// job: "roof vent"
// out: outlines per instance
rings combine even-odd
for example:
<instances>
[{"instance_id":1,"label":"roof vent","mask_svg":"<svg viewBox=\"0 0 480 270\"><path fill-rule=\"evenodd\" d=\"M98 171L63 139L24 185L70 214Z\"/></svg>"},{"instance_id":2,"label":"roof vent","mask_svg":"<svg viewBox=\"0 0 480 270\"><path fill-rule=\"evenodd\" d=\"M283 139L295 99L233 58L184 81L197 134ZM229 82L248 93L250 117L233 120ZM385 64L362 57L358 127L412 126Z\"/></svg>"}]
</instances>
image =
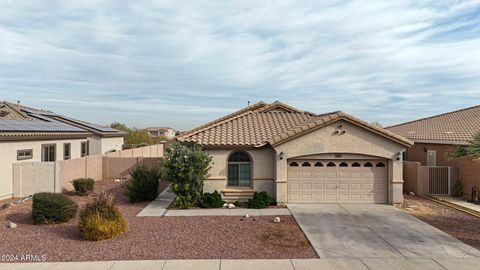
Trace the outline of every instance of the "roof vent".
<instances>
[{"instance_id":1,"label":"roof vent","mask_svg":"<svg viewBox=\"0 0 480 270\"><path fill-rule=\"evenodd\" d=\"M411 134L416 133L413 131L410 131L406 133Z\"/></svg>"},{"instance_id":2,"label":"roof vent","mask_svg":"<svg viewBox=\"0 0 480 270\"><path fill-rule=\"evenodd\" d=\"M7 111L1 110L0 113L0 117L4 117L10 113Z\"/></svg>"},{"instance_id":3,"label":"roof vent","mask_svg":"<svg viewBox=\"0 0 480 270\"><path fill-rule=\"evenodd\" d=\"M447 132L443 132L446 134L454 134L454 131L445 131Z\"/></svg>"}]
</instances>

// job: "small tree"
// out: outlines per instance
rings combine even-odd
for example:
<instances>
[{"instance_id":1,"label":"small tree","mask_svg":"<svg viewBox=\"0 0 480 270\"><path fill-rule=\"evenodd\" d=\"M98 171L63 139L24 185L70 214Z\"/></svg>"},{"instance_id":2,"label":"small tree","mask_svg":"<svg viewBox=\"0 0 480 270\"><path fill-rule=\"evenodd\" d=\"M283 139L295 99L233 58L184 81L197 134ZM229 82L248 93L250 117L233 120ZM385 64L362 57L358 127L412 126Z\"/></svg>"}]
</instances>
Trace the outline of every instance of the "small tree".
<instances>
[{"instance_id":1,"label":"small tree","mask_svg":"<svg viewBox=\"0 0 480 270\"><path fill-rule=\"evenodd\" d=\"M187 145L175 142L166 151L163 163L163 179L171 181L171 190L176 196L174 203L174 205L183 208L187 208L191 207L201 198L203 191L203 182L209 176L208 172L210 168L211 157L204 151L200 145L196 144Z\"/></svg>"}]
</instances>

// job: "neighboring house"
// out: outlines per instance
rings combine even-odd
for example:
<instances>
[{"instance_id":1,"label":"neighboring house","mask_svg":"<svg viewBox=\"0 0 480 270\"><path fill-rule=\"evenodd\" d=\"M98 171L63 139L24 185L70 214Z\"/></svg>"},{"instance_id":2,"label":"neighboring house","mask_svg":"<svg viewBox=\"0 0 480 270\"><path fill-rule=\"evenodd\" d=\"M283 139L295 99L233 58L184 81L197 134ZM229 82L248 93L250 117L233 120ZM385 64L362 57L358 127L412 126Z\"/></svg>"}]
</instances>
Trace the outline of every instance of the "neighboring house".
<instances>
[{"instance_id":1,"label":"neighboring house","mask_svg":"<svg viewBox=\"0 0 480 270\"><path fill-rule=\"evenodd\" d=\"M299 110L277 101L270 104L260 102L175 137L178 141L201 143L213 158L209 177L204 184L204 192L220 191L226 200L246 200L256 191L267 191L279 204L292 203L381 203L398 204L403 202L402 184L403 186L401 153L414 143L402 137L342 112L318 114Z\"/></svg>"},{"instance_id":2,"label":"neighboring house","mask_svg":"<svg viewBox=\"0 0 480 270\"><path fill-rule=\"evenodd\" d=\"M167 127L149 127L145 129L151 137L155 138L159 137L163 137L169 140L173 139L175 136L175 130L171 128Z\"/></svg>"},{"instance_id":3,"label":"neighboring house","mask_svg":"<svg viewBox=\"0 0 480 270\"><path fill-rule=\"evenodd\" d=\"M12 194L12 164L18 162L47 162L77 158L84 156L122 150L124 132L81 121L46 111L36 109L3 101L5 102L0 102L0 199L9 198Z\"/></svg>"},{"instance_id":4,"label":"neighboring house","mask_svg":"<svg viewBox=\"0 0 480 270\"><path fill-rule=\"evenodd\" d=\"M405 170L407 183L404 187L419 194L442 195L451 195L456 181L459 180L463 183L463 192L466 197L470 196L473 187L480 188L480 164L469 158L454 158L451 154L456 146L467 145L474 135L480 131L480 105L463 109L388 127L386 129L399 135L414 141L414 146L408 149L404 156L405 161L417 162L421 165L418 169L413 165L407 163Z\"/></svg>"},{"instance_id":5,"label":"neighboring house","mask_svg":"<svg viewBox=\"0 0 480 270\"><path fill-rule=\"evenodd\" d=\"M415 143L413 147L407 149L405 160L419 162L424 166L455 166L455 159L450 158L450 154L457 145L467 145L469 140L473 137L474 134L480 132L480 105L463 109L396 125L385 128L401 136L409 139Z\"/></svg>"}]
</instances>

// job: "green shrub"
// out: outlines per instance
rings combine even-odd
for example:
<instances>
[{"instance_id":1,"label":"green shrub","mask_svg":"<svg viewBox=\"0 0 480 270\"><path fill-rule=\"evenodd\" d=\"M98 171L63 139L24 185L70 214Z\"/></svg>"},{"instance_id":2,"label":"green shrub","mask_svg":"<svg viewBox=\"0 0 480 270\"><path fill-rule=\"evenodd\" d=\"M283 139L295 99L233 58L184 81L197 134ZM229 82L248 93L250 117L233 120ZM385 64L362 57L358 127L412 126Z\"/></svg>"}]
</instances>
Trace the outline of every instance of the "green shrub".
<instances>
[{"instance_id":1,"label":"green shrub","mask_svg":"<svg viewBox=\"0 0 480 270\"><path fill-rule=\"evenodd\" d=\"M255 192L252 198L248 200L248 208L250 208L259 209L268 207L272 201L272 199L268 194L268 193L264 191L262 192Z\"/></svg>"},{"instance_id":2,"label":"green shrub","mask_svg":"<svg viewBox=\"0 0 480 270\"><path fill-rule=\"evenodd\" d=\"M95 182L92 178L81 178L73 180L73 185L75 189L77 195L81 196L85 196L89 194L93 191Z\"/></svg>"},{"instance_id":3,"label":"green shrub","mask_svg":"<svg viewBox=\"0 0 480 270\"><path fill-rule=\"evenodd\" d=\"M159 193L160 174L158 168L154 167L150 168L142 165L135 168L131 171L132 180L126 185L126 189L125 194L129 199L130 202L134 202L149 201L153 200L157 198Z\"/></svg>"},{"instance_id":4,"label":"green shrub","mask_svg":"<svg viewBox=\"0 0 480 270\"><path fill-rule=\"evenodd\" d=\"M187 208L192 207L195 203L199 201L202 195L204 179L208 178L208 172L210 168L211 157L204 151L200 145L196 144L187 145L176 142L170 145L165 154L165 158L163 162L163 178L171 181L170 189L176 196L176 197L172 205L176 207Z\"/></svg>"},{"instance_id":5,"label":"green shrub","mask_svg":"<svg viewBox=\"0 0 480 270\"><path fill-rule=\"evenodd\" d=\"M103 193L85 206L80 213L79 228L85 239L96 241L108 239L122 234L126 232L128 226L126 221L122 214L115 205L116 203L115 196L112 194L107 194Z\"/></svg>"},{"instance_id":6,"label":"green shrub","mask_svg":"<svg viewBox=\"0 0 480 270\"><path fill-rule=\"evenodd\" d=\"M458 182L455 182L453 189L453 197L462 197L463 195L463 185L461 181L459 180L456 181Z\"/></svg>"},{"instance_id":7,"label":"green shrub","mask_svg":"<svg viewBox=\"0 0 480 270\"><path fill-rule=\"evenodd\" d=\"M204 193L201 198L200 201L200 207L205 208L220 208L223 206L224 202L222 199L221 194L220 194L215 190L214 192L210 193Z\"/></svg>"},{"instance_id":8,"label":"green shrub","mask_svg":"<svg viewBox=\"0 0 480 270\"><path fill-rule=\"evenodd\" d=\"M60 223L68 221L75 216L77 209L77 205L71 200L63 194L56 193L42 192L33 195L32 202L32 217L35 224L41 224Z\"/></svg>"}]
</instances>

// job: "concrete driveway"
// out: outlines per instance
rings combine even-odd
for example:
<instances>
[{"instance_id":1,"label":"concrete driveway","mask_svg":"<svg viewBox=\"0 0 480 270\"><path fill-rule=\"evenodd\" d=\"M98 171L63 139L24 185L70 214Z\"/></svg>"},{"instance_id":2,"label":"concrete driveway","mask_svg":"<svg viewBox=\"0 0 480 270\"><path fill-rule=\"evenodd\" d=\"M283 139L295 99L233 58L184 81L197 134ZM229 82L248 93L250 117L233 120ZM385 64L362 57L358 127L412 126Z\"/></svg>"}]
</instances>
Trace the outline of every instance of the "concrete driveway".
<instances>
[{"instance_id":1,"label":"concrete driveway","mask_svg":"<svg viewBox=\"0 0 480 270\"><path fill-rule=\"evenodd\" d=\"M390 205L366 204L289 204L288 207L316 251L320 258L356 258L361 259L378 258L480 258L479 251L424 222Z\"/></svg>"}]
</instances>

